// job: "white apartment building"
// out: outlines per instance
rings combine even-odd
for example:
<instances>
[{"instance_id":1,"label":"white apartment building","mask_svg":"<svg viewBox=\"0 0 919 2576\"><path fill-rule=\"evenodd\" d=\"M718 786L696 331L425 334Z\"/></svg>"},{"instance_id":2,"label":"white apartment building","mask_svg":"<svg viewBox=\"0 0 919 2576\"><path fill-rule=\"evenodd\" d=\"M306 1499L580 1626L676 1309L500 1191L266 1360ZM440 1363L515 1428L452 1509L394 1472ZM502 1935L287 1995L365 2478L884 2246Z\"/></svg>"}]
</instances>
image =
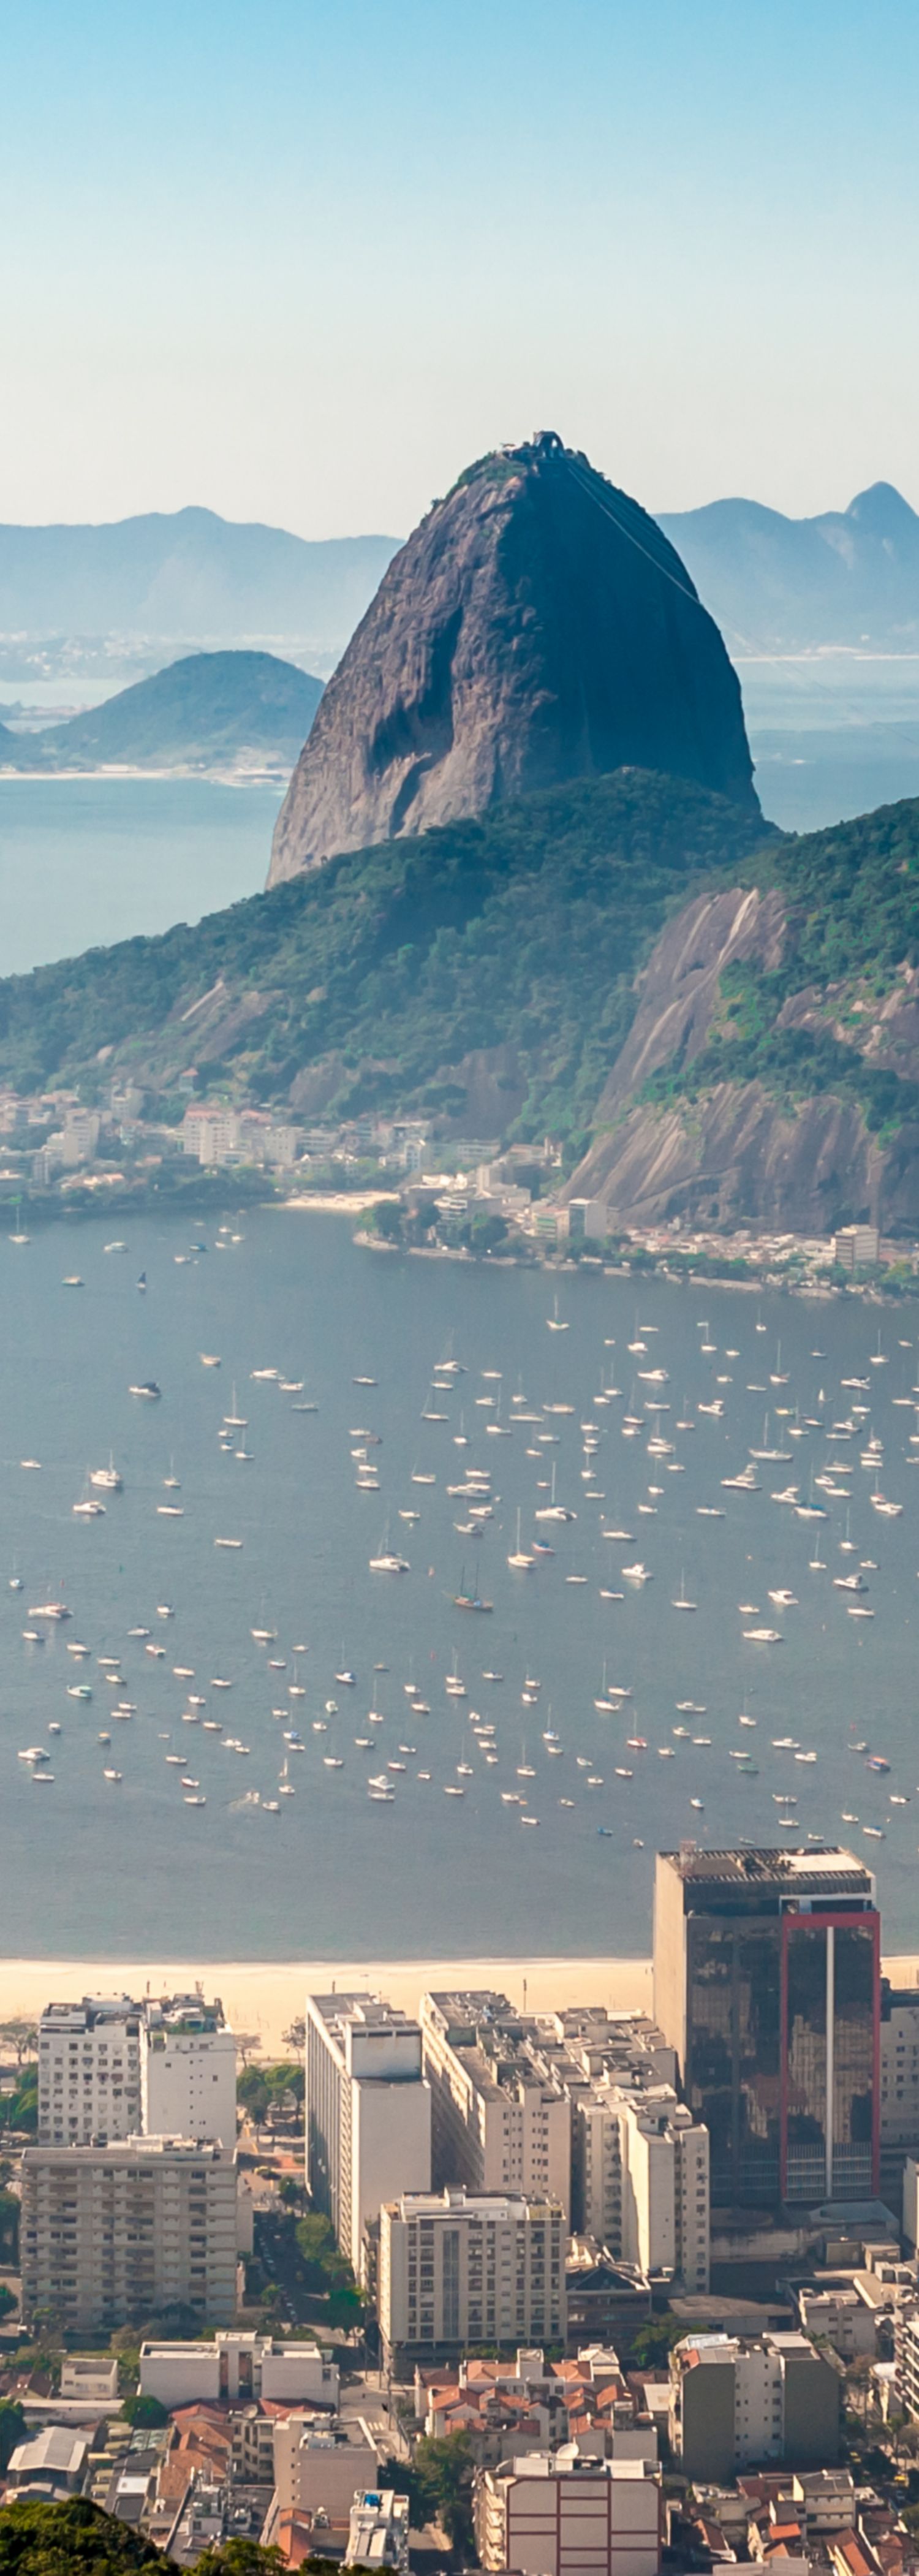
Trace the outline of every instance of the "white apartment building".
<instances>
[{"instance_id":1,"label":"white apartment building","mask_svg":"<svg viewBox=\"0 0 919 2576\"><path fill-rule=\"evenodd\" d=\"M81 2145L137 2134L141 2127L140 2035L142 2008L126 1996L83 1999L79 2004L50 2004L40 2018L38 2046L38 2140L47 2145Z\"/></svg>"},{"instance_id":2,"label":"white apartment building","mask_svg":"<svg viewBox=\"0 0 919 2576\"><path fill-rule=\"evenodd\" d=\"M919 2302L905 2301L895 2314L894 2339L897 2402L912 2421L919 2420Z\"/></svg>"},{"instance_id":3,"label":"white apartment building","mask_svg":"<svg viewBox=\"0 0 919 2576\"><path fill-rule=\"evenodd\" d=\"M220 2002L209 2005L193 1994L146 2004L140 2028L141 2124L144 2134L188 2136L233 2147L236 2136L237 2051L234 2032L226 2026Z\"/></svg>"},{"instance_id":4,"label":"white apartment building","mask_svg":"<svg viewBox=\"0 0 919 2576\"><path fill-rule=\"evenodd\" d=\"M294 1125L277 1123L265 1112L240 1112L201 1103L188 1108L182 1123L183 1151L206 1167L221 1166L230 1163L259 1163L288 1166L296 1160L301 1141L300 1132Z\"/></svg>"},{"instance_id":5,"label":"white apartment building","mask_svg":"<svg viewBox=\"0 0 919 2576\"><path fill-rule=\"evenodd\" d=\"M574 2442L554 2452L529 2454L477 2474L475 2485L475 2527L480 2564L488 2571L516 2570L519 2576L583 2576L656 2576L660 2565L661 2493L658 2478L639 2460L582 2458Z\"/></svg>"},{"instance_id":6,"label":"white apartment building","mask_svg":"<svg viewBox=\"0 0 919 2576\"><path fill-rule=\"evenodd\" d=\"M38 2309L51 2309L71 2331L106 2329L179 2304L198 2312L203 2323L226 2324L233 2318L236 2296L237 2176L235 2150L188 2140L134 2137L104 2146L38 2146L26 2149L22 2160L21 2257L23 2315L30 2320Z\"/></svg>"},{"instance_id":7,"label":"white apartment building","mask_svg":"<svg viewBox=\"0 0 919 2576\"><path fill-rule=\"evenodd\" d=\"M464 2189L446 2189L442 2194L406 2192L381 2208L378 2301L380 2327L386 2350L422 2359L454 2353L468 2343L510 2344L563 2341L567 2323L565 2269L567 2230L564 2210L557 2200L499 2194L469 2196Z\"/></svg>"},{"instance_id":8,"label":"white apartment building","mask_svg":"<svg viewBox=\"0 0 919 2576\"><path fill-rule=\"evenodd\" d=\"M236 2132L236 2046L218 2001L208 2005L198 1994L137 2003L127 1996L83 1999L79 2004L49 2004L39 2022L38 2139L46 2145L102 2144L137 2134L189 2137L234 2147Z\"/></svg>"},{"instance_id":9,"label":"white apartment building","mask_svg":"<svg viewBox=\"0 0 919 2576\"><path fill-rule=\"evenodd\" d=\"M337 2410L339 2399L339 2370L313 2340L273 2340L253 2332L221 2331L209 2343L144 2341L140 2348L140 2391L157 2399L168 2409L194 2403L247 2403L258 2400Z\"/></svg>"},{"instance_id":10,"label":"white apartment building","mask_svg":"<svg viewBox=\"0 0 919 2576\"><path fill-rule=\"evenodd\" d=\"M343 2562L345 2568L388 2568L400 2571L400 2576L407 2576L409 2565L409 2497L392 2489L370 2488L356 2491L351 2508L348 2543Z\"/></svg>"},{"instance_id":11,"label":"white apartment building","mask_svg":"<svg viewBox=\"0 0 919 2576\"><path fill-rule=\"evenodd\" d=\"M432 2093L432 2180L436 2186L463 2185L473 2193L509 2193L558 2199L570 2219L571 2165L571 2107L566 2095L534 2065L523 2022L515 2029L508 1999L486 1992L425 1993L420 2009L424 2072Z\"/></svg>"},{"instance_id":12,"label":"white apartment building","mask_svg":"<svg viewBox=\"0 0 919 2576\"><path fill-rule=\"evenodd\" d=\"M307 1997L305 2101L306 2179L313 2206L330 2217L340 2246L358 2277L364 2278L366 2231L377 2220L383 2201L402 2191L428 2191L431 2177L431 2093L422 2073L422 2043L419 2025L369 1992Z\"/></svg>"},{"instance_id":13,"label":"white apartment building","mask_svg":"<svg viewBox=\"0 0 919 2576\"><path fill-rule=\"evenodd\" d=\"M882 2153L885 2147L903 2147L915 2152L919 2147L919 1988L892 1989L885 1978L882 1983L880 2033L880 2129Z\"/></svg>"},{"instance_id":14,"label":"white apartment building","mask_svg":"<svg viewBox=\"0 0 919 2576\"><path fill-rule=\"evenodd\" d=\"M834 2356L819 2350L801 2332L780 2332L743 2340L720 2333L691 2335L677 2345L670 2358L670 2438L672 2454L692 2481L729 2482L747 2466L783 2461L798 2466L836 2463L840 2447L842 2367Z\"/></svg>"},{"instance_id":15,"label":"white apartment building","mask_svg":"<svg viewBox=\"0 0 919 2576\"><path fill-rule=\"evenodd\" d=\"M597 2086L577 2107L576 2120L579 2130L583 2229L619 2259L638 2266L646 2275L668 2275L691 2290L708 2291L710 2250L709 2135L668 2086L650 2087L636 2094L614 2087Z\"/></svg>"}]
</instances>

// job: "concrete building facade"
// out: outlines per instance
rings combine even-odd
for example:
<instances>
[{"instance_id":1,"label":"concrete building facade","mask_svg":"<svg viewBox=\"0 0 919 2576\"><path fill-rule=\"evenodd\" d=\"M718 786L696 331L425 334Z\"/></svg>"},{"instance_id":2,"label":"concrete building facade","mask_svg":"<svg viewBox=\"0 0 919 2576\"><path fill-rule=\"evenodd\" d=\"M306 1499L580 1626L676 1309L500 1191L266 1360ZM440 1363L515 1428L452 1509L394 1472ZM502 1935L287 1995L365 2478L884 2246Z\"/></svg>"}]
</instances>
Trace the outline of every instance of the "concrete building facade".
<instances>
[{"instance_id":1,"label":"concrete building facade","mask_svg":"<svg viewBox=\"0 0 919 2576\"><path fill-rule=\"evenodd\" d=\"M686 2337L672 2352L670 2364L670 2440L674 2457L693 2482L729 2482L744 2468L781 2462L796 2467L834 2465L840 2453L842 2370L833 2357L816 2349L803 2334L789 2331L744 2341L721 2334Z\"/></svg>"},{"instance_id":2,"label":"concrete building facade","mask_svg":"<svg viewBox=\"0 0 919 2576\"><path fill-rule=\"evenodd\" d=\"M634 2096L613 2086L596 2086L576 2110L576 2125L580 2135L581 2202L585 2232L620 2261L636 2266L646 2277L667 2277L693 2291L708 2291L710 2233L708 2132L668 2087L653 2088Z\"/></svg>"},{"instance_id":3,"label":"concrete building facade","mask_svg":"<svg viewBox=\"0 0 919 2576\"><path fill-rule=\"evenodd\" d=\"M538 2071L525 2039L525 2021L516 2029L508 1999L485 1992L425 1993L420 2012L424 2071L432 2096L432 2181L435 2187L461 2185L475 2193L509 2192L558 2198L570 2217L571 2163L571 2108L567 2095Z\"/></svg>"},{"instance_id":4,"label":"concrete building facade","mask_svg":"<svg viewBox=\"0 0 919 2576\"><path fill-rule=\"evenodd\" d=\"M321 2424L306 2416L293 2414L278 2420L274 2428L274 2465L275 2487L281 2513L325 2514L330 2524L347 2526L357 2488L371 2488L378 2474L378 2455L361 2425L352 2418L347 2424Z\"/></svg>"},{"instance_id":5,"label":"concrete building facade","mask_svg":"<svg viewBox=\"0 0 919 2576\"><path fill-rule=\"evenodd\" d=\"M343 2562L344 2568L399 2570L401 2576L408 2576L409 2560L409 2497L390 2488L373 2487L357 2491L353 2499L350 2517L348 2542Z\"/></svg>"},{"instance_id":6,"label":"concrete building facade","mask_svg":"<svg viewBox=\"0 0 919 2576\"><path fill-rule=\"evenodd\" d=\"M564 2212L559 2202L501 2195L472 2195L450 2188L442 2193L406 2193L381 2208L378 2301L379 2324L387 2352L421 2360L454 2354L470 2343L518 2344L564 2340L566 2328L565 2254L567 2234Z\"/></svg>"},{"instance_id":7,"label":"concrete building facade","mask_svg":"<svg viewBox=\"0 0 919 2576\"><path fill-rule=\"evenodd\" d=\"M154 2397L168 2409L195 2403L247 2403L254 2400L337 2410L339 2399L339 2371L313 2340L276 2340L252 2332L222 2331L207 2343L145 2341L140 2348L140 2393Z\"/></svg>"},{"instance_id":8,"label":"concrete building facade","mask_svg":"<svg viewBox=\"0 0 919 2576\"><path fill-rule=\"evenodd\" d=\"M42 2144L81 2145L139 2133L141 2122L140 2032L142 2009L127 1996L83 1999L79 2004L50 2004L40 2018L38 2044L38 2138Z\"/></svg>"},{"instance_id":9,"label":"concrete building facade","mask_svg":"<svg viewBox=\"0 0 919 2576\"><path fill-rule=\"evenodd\" d=\"M31 2321L39 2310L49 2310L71 2330L86 2331L115 2326L179 2304L197 2312L204 2323L229 2324L236 2304L236 2151L186 2140L134 2137L105 2147L27 2147L22 2160L21 2259L23 2317Z\"/></svg>"},{"instance_id":10,"label":"concrete building facade","mask_svg":"<svg viewBox=\"0 0 919 2576\"><path fill-rule=\"evenodd\" d=\"M87 1997L77 2004L50 2004L40 2018L38 2140L47 2145L103 2144L140 2134L201 2139L234 2147L236 2134L236 2047L219 2002L208 2004L198 1995L135 2002L129 1996Z\"/></svg>"},{"instance_id":11,"label":"concrete building facade","mask_svg":"<svg viewBox=\"0 0 919 2576\"><path fill-rule=\"evenodd\" d=\"M306 2179L313 2206L330 2217L339 2244L360 2279L366 2274L366 2230L376 2221L383 2201L400 2190L428 2190L431 2176L431 2094L422 2072L422 2040L419 2025L375 1996L362 1993L308 1997L306 2007Z\"/></svg>"},{"instance_id":12,"label":"concrete building facade","mask_svg":"<svg viewBox=\"0 0 919 2576\"><path fill-rule=\"evenodd\" d=\"M141 2124L145 2135L179 2135L216 2142L230 2148L235 2144L237 2060L235 2035L225 2024L221 2003L208 2004L193 1994L144 2005L140 2034Z\"/></svg>"},{"instance_id":13,"label":"concrete building facade","mask_svg":"<svg viewBox=\"0 0 919 2576\"><path fill-rule=\"evenodd\" d=\"M475 2484L474 2519L481 2567L495 2572L513 2568L521 2576L656 2576L660 2565L661 2499L659 2483L640 2460L601 2460L581 2457L575 2442L554 2453L530 2454L478 2473Z\"/></svg>"}]
</instances>

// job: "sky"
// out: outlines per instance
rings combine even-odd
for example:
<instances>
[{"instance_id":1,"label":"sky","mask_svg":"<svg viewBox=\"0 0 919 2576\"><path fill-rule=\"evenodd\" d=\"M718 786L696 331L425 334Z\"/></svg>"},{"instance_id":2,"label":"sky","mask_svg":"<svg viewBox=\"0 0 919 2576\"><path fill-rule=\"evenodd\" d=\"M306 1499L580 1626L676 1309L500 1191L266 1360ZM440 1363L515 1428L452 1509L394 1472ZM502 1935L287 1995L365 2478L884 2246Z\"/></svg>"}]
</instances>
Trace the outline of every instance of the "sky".
<instances>
[{"instance_id":1,"label":"sky","mask_svg":"<svg viewBox=\"0 0 919 2576\"><path fill-rule=\"evenodd\" d=\"M675 510L739 492L796 515L845 506L857 489L885 477L919 507L918 156L919 12L910 0L575 0L157 0L46 0L30 11L3 0L0 232L4 247L0 521L103 520L194 503L321 537L369 530L401 535L473 456L549 425L653 509Z\"/></svg>"}]
</instances>

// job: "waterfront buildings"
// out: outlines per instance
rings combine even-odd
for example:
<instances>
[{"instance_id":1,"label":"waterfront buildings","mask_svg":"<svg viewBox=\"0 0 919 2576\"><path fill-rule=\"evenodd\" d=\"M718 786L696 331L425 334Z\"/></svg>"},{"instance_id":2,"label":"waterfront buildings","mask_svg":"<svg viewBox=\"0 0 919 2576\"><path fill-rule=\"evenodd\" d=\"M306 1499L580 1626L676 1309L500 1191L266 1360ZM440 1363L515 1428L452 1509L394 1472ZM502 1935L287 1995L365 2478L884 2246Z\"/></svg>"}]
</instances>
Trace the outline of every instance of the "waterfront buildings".
<instances>
[{"instance_id":1,"label":"waterfront buildings","mask_svg":"<svg viewBox=\"0 0 919 2576\"><path fill-rule=\"evenodd\" d=\"M49 2004L40 2018L38 2052L39 2093L38 2134L40 2143L51 2145L103 2144L137 2134L190 2137L233 2146L236 2134L236 2044L218 2001L208 2005L198 1994L137 2003L127 1996L87 1997L75 2004Z\"/></svg>"},{"instance_id":2,"label":"waterfront buildings","mask_svg":"<svg viewBox=\"0 0 919 2576\"><path fill-rule=\"evenodd\" d=\"M660 2486L641 2460L601 2460L581 2457L575 2442L556 2451L526 2455L477 2474L475 2485L475 2530L480 2564L488 2571L513 2569L523 2576L585 2576L656 2576L660 2563Z\"/></svg>"},{"instance_id":3,"label":"waterfront buildings","mask_svg":"<svg viewBox=\"0 0 919 2576\"><path fill-rule=\"evenodd\" d=\"M69 2332L104 2330L181 2305L196 2311L203 2323L230 2324L236 2303L237 2176L235 2150L196 2141L135 2136L106 2146L38 2146L25 2149L22 2160L21 2261L23 2316L31 2321L39 2310L52 2313Z\"/></svg>"},{"instance_id":4,"label":"waterfront buildings","mask_svg":"<svg viewBox=\"0 0 919 2576\"><path fill-rule=\"evenodd\" d=\"M314 2208L329 2215L339 2244L359 2278L366 2277L366 2230L376 2221L383 2200L405 2191L427 2191L431 2181L431 2093L422 2071L422 2040L420 2026L373 1994L333 1994L307 1997L305 2102L306 2180Z\"/></svg>"},{"instance_id":5,"label":"waterfront buildings","mask_svg":"<svg viewBox=\"0 0 919 2576\"><path fill-rule=\"evenodd\" d=\"M522 2015L495 1989L426 1993L420 2010L424 2069L432 2094L432 2178L435 2186L462 2185L472 2192L514 2191L558 2197L572 2224L620 2261L702 2292L708 2288L709 2242L708 2133L679 2101L674 2085L676 2052L645 2017L586 2008L562 2014Z\"/></svg>"},{"instance_id":6,"label":"waterfront buildings","mask_svg":"<svg viewBox=\"0 0 919 2576\"><path fill-rule=\"evenodd\" d=\"M878 1228L869 1224L852 1224L837 1231L832 1240L832 1252L834 1263L851 1272L860 1267L877 1266L880 1256L880 1237Z\"/></svg>"},{"instance_id":7,"label":"waterfront buildings","mask_svg":"<svg viewBox=\"0 0 919 2576\"><path fill-rule=\"evenodd\" d=\"M40 2017L38 2043L38 2140L44 2145L83 2145L136 2134L141 2126L140 2033L142 2008L126 1997L85 1998L78 2004L50 2004Z\"/></svg>"},{"instance_id":8,"label":"waterfront buildings","mask_svg":"<svg viewBox=\"0 0 919 2576\"><path fill-rule=\"evenodd\" d=\"M567 2236L564 2211L558 2201L503 2194L471 2195L461 2188L442 2192L405 2192L381 2207L378 2302L380 2328L387 2355L420 2360L456 2353L469 2343L507 2345L564 2340L566 2328L565 2255Z\"/></svg>"},{"instance_id":9,"label":"waterfront buildings","mask_svg":"<svg viewBox=\"0 0 919 2576\"><path fill-rule=\"evenodd\" d=\"M237 2057L235 2036L225 2023L220 2001L210 2005L194 1994L145 2004L141 2024L141 2125L145 2134L188 2136L232 2146L236 2137L236 2101Z\"/></svg>"},{"instance_id":10,"label":"waterfront buildings","mask_svg":"<svg viewBox=\"0 0 919 2576\"><path fill-rule=\"evenodd\" d=\"M571 2164L571 2108L563 2086L538 2064L531 2033L538 2039L537 2026L514 2014L507 1998L488 1990L429 1993L422 1998L420 2015L424 2073L432 2092L432 2180L435 2186L463 2185L472 2193L510 2192L557 2197L570 2216Z\"/></svg>"},{"instance_id":11,"label":"waterfront buildings","mask_svg":"<svg viewBox=\"0 0 919 2576\"><path fill-rule=\"evenodd\" d=\"M690 2336L676 2346L670 2361L670 2441L675 2460L693 2482L730 2480L749 2464L787 2463L799 2467L833 2465L840 2449L842 2368L833 2355L818 2351L801 2332L773 2333L745 2341L722 2334Z\"/></svg>"},{"instance_id":12,"label":"waterfront buildings","mask_svg":"<svg viewBox=\"0 0 919 2576\"><path fill-rule=\"evenodd\" d=\"M841 1849L705 1851L689 1845L657 1856L654 1933L654 2005L656 2021L678 2052L685 2101L711 2135L711 2205L731 2209L867 2199L879 2188L880 1923L872 1875L855 1856Z\"/></svg>"}]
</instances>

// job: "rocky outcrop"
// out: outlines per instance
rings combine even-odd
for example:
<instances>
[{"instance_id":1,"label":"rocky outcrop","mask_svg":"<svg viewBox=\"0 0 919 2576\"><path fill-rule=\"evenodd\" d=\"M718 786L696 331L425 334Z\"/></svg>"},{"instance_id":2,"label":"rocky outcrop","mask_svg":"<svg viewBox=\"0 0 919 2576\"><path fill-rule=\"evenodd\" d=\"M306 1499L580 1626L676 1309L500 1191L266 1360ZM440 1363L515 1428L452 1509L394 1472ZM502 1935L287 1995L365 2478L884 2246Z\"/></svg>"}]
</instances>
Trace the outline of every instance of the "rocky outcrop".
<instances>
[{"instance_id":1,"label":"rocky outcrop","mask_svg":"<svg viewBox=\"0 0 919 2576\"><path fill-rule=\"evenodd\" d=\"M919 1226L919 1133L903 1131L896 1153L886 1153L867 1131L857 1104L828 1095L803 1101L795 1111L779 1103L760 1083L734 1084L724 1082L696 1102L664 1107L639 1105L626 1112L618 1126L597 1141L572 1184L572 1194L600 1195L623 1226L655 1224L674 1217L693 1224L733 1224L826 1235L852 1219Z\"/></svg>"},{"instance_id":2,"label":"rocky outcrop","mask_svg":"<svg viewBox=\"0 0 919 2576\"><path fill-rule=\"evenodd\" d=\"M660 1105L637 1097L650 1076L669 1063L686 1067L702 1052L721 1009L720 978L726 966L741 959L772 971L781 961L786 933L785 904L779 891L735 888L696 898L666 925L637 984L639 998L631 1030L598 1104L594 1143L563 1195L600 1197L623 1226L653 1225L674 1218L694 1224L739 1225L827 1234L844 1222L869 1220L889 1231L919 1232L919 1128L905 1120L892 1138L870 1134L857 1101L828 1092L791 1105L760 1082L720 1082L698 1096ZM915 1082L919 1079L919 970L904 964L882 1002L842 986L806 987L785 1002L776 1027L828 1030L871 1062Z\"/></svg>"},{"instance_id":3,"label":"rocky outcrop","mask_svg":"<svg viewBox=\"0 0 919 2576\"><path fill-rule=\"evenodd\" d=\"M319 865L329 856L466 816L533 789L635 766L692 780L757 813L739 686L719 633L672 546L640 507L549 434L522 448L489 456L437 504L394 559L325 693L276 826L269 885Z\"/></svg>"},{"instance_id":4,"label":"rocky outcrop","mask_svg":"<svg viewBox=\"0 0 919 2576\"><path fill-rule=\"evenodd\" d=\"M597 1115L600 1126L658 1069L675 1058L682 1064L691 1062L706 1043L718 1007L720 977L728 963L753 960L770 969L780 962L784 931L784 906L778 892L733 889L698 897L675 916L656 943L646 967L636 980L640 1000L631 1031L601 1098Z\"/></svg>"}]
</instances>

